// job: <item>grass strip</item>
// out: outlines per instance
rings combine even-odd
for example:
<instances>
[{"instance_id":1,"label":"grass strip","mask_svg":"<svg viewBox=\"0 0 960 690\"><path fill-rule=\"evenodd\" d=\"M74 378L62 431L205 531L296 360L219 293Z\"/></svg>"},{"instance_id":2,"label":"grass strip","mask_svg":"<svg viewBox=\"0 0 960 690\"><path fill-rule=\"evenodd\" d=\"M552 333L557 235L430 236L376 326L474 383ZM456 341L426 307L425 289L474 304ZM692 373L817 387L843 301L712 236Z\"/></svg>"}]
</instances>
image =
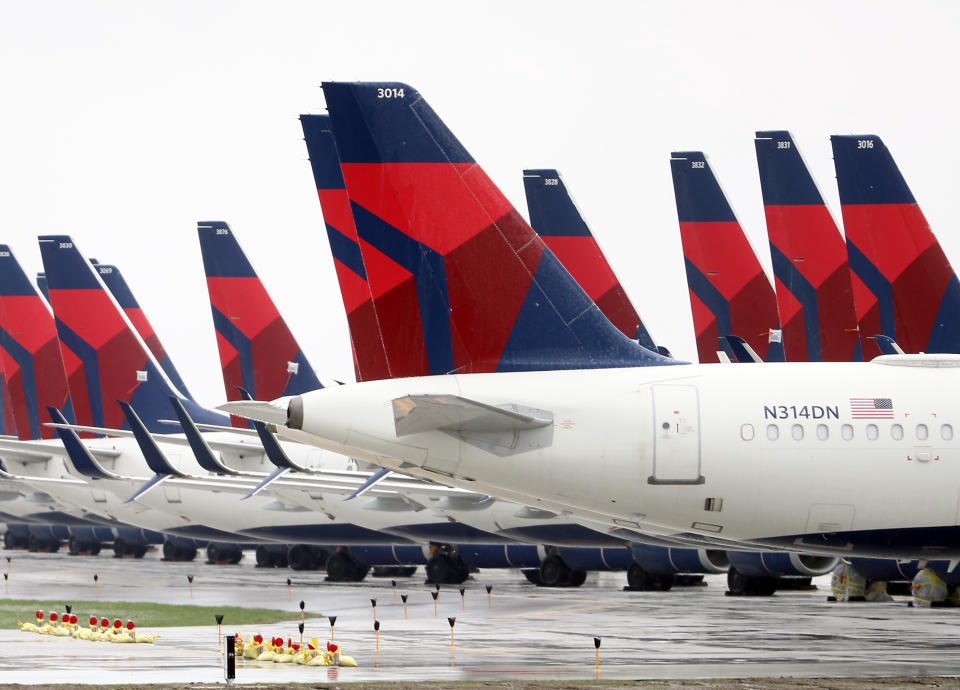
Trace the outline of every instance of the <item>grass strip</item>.
<instances>
[{"instance_id":1,"label":"grass strip","mask_svg":"<svg viewBox=\"0 0 960 690\"><path fill-rule=\"evenodd\" d=\"M139 629L158 627L168 627L216 625L214 614L224 614L223 624L228 630L241 625L264 624L293 620L299 618L299 612L260 608L247 608L232 606L205 606L160 604L148 602L92 601L32 600L9 599L0 601L0 629L15 628L18 620L25 622L36 622L35 613L41 609L47 615L51 612L64 614L66 602L72 604L72 613L78 616L80 625L86 626L91 615L110 619L133 620ZM321 616L307 613L308 619Z\"/></svg>"}]
</instances>

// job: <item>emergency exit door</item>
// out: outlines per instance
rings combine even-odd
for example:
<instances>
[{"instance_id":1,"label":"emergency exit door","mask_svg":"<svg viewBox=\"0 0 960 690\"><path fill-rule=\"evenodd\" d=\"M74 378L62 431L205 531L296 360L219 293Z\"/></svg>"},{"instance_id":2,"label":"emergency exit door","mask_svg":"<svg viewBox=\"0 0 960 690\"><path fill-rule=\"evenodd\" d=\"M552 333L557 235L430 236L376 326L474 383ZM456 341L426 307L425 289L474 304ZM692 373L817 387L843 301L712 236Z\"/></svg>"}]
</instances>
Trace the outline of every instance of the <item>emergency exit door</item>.
<instances>
[{"instance_id":1,"label":"emergency exit door","mask_svg":"<svg viewBox=\"0 0 960 690\"><path fill-rule=\"evenodd\" d=\"M649 484L701 484L705 482L701 472L700 428L698 388L692 385L661 384L652 386L654 434L653 473L648 479Z\"/></svg>"}]
</instances>

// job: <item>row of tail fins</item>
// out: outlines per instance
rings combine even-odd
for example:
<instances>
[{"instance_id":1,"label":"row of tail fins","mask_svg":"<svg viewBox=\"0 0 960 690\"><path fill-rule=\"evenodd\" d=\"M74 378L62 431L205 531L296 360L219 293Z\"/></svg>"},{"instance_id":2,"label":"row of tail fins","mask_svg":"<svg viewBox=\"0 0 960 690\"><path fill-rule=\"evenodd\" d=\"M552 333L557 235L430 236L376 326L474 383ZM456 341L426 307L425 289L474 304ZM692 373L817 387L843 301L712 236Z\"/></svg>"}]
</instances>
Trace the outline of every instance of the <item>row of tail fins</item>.
<instances>
[{"instance_id":1,"label":"row of tail fins","mask_svg":"<svg viewBox=\"0 0 960 690\"><path fill-rule=\"evenodd\" d=\"M349 326L357 381L432 374L676 364L652 338L573 203L557 170L524 170L529 225L417 92L404 84L323 84L329 115L300 116ZM716 361L718 343L742 361L745 344L763 360L851 361L879 354L875 333L894 339L907 351L958 351L958 281L886 147L876 136L832 137L846 244L788 132L758 132L756 145L776 286L771 286L702 152L672 153L671 165L700 361ZM45 273L41 282L53 311L22 270L9 247L0 246L0 354L3 366L3 420L23 438L51 437L41 412L51 405L71 421L84 426L124 428L129 422L117 400L131 404L150 431L170 432L170 397L174 396L198 423L225 424L223 417L203 409L193 399L116 266L88 262L69 236L52 235L39 238ZM241 389L263 401L319 388L321 383L226 223L216 221L197 224L227 398L239 399Z\"/></svg>"}]
</instances>

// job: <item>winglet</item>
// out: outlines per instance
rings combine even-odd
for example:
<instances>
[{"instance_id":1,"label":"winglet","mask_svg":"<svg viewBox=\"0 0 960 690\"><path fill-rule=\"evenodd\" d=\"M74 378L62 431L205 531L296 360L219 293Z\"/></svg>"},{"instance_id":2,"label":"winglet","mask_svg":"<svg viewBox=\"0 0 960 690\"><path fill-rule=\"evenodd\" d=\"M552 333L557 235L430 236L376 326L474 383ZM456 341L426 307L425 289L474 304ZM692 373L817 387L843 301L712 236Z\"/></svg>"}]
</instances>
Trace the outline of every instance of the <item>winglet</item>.
<instances>
[{"instance_id":1,"label":"winglet","mask_svg":"<svg viewBox=\"0 0 960 690\"><path fill-rule=\"evenodd\" d=\"M182 477L188 476L173 466L165 456L131 405L125 401L117 400L122 409L137 442L150 469L159 475L172 475Z\"/></svg>"},{"instance_id":2,"label":"winglet","mask_svg":"<svg viewBox=\"0 0 960 690\"><path fill-rule=\"evenodd\" d=\"M77 472L92 479L120 479L124 477L104 469L96 459L84 445L74 430L55 426L56 432L63 443L70 460ZM68 424L67 420L59 410L51 405L46 408L52 420L60 424Z\"/></svg>"},{"instance_id":3,"label":"winglet","mask_svg":"<svg viewBox=\"0 0 960 690\"><path fill-rule=\"evenodd\" d=\"M197 461L203 469L217 474L236 475L241 473L228 467L216 456L202 435L180 399L175 396L170 396L170 400L185 435Z\"/></svg>"},{"instance_id":4,"label":"winglet","mask_svg":"<svg viewBox=\"0 0 960 690\"><path fill-rule=\"evenodd\" d=\"M310 469L293 462L279 444L273 434L267 429L266 424L260 421L252 420L253 424L266 454L268 458L276 467L295 470L299 472L313 472ZM245 389L238 387L238 392L245 401L252 401L253 398L250 392Z\"/></svg>"}]
</instances>

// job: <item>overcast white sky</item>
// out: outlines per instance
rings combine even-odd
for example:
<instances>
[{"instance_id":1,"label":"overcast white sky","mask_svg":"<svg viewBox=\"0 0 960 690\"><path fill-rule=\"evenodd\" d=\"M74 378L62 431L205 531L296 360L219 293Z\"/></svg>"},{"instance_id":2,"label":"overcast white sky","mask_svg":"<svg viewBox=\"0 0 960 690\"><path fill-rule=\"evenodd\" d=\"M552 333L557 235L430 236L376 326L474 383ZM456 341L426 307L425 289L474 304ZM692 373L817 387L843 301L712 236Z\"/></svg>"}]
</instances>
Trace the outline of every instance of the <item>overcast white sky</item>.
<instances>
[{"instance_id":1,"label":"overcast white sky","mask_svg":"<svg viewBox=\"0 0 960 690\"><path fill-rule=\"evenodd\" d=\"M447 2L56 2L5 0L0 8L0 241L10 243L29 272L41 269L36 234L70 233L85 253L120 266L192 390L210 405L224 398L195 229L196 220L223 219L231 223L315 367L326 376L353 378L346 325L297 115L324 111L320 80L397 80L416 86L524 215L523 167L558 167L653 335L682 358L696 357L668 161L671 150L703 149L766 266L769 262L753 142L754 130L790 128L833 210L839 210L828 136L832 133L876 133L886 141L949 256L960 262L958 227L949 210L956 197L960 143L954 133L958 113L956 36L960 4L949 2L486 2L469 5Z\"/></svg>"}]
</instances>

